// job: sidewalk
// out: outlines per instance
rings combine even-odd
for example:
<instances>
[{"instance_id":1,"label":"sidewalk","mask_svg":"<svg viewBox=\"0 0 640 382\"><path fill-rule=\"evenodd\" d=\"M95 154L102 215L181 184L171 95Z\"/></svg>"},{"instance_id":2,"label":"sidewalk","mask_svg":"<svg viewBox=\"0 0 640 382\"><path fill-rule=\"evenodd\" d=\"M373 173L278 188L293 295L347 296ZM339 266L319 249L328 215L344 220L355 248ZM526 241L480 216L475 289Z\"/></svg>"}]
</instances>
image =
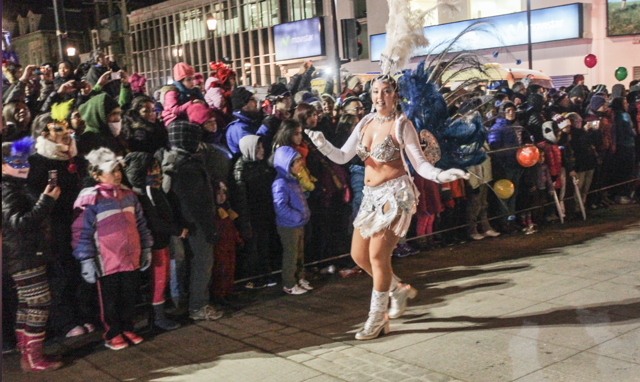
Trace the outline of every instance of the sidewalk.
<instances>
[{"instance_id":1,"label":"sidewalk","mask_svg":"<svg viewBox=\"0 0 640 382\"><path fill-rule=\"evenodd\" d=\"M58 371L37 375L21 374L18 355L3 357L2 381L91 381L230 381L319 382L342 381L488 381L554 381L640 381L640 206L633 205L592 212L589 220L545 227L540 233L529 236L518 234L428 252L404 259L394 259L395 272L420 291L403 318L392 321L390 334L371 341L354 341L354 335L367 317L372 282L365 276L344 279L332 275L314 282L315 290L303 296L285 296L278 287L264 290L254 304L214 322L189 324L173 332L147 335L145 343L118 352L107 350L100 341L82 345L65 344L50 346L47 351L64 351L66 366Z\"/></svg>"}]
</instances>

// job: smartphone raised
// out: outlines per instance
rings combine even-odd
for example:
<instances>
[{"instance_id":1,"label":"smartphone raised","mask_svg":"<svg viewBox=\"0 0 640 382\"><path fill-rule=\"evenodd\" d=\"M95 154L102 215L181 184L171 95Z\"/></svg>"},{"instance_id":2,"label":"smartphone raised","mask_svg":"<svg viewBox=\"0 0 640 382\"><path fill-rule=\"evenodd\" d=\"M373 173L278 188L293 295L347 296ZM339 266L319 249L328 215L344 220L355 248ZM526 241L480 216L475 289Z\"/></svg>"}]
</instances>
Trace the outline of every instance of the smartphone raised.
<instances>
[{"instance_id":1,"label":"smartphone raised","mask_svg":"<svg viewBox=\"0 0 640 382\"><path fill-rule=\"evenodd\" d=\"M56 170L51 170L49 171L48 172L48 185L49 185L53 188L55 188L58 184L58 171Z\"/></svg>"}]
</instances>

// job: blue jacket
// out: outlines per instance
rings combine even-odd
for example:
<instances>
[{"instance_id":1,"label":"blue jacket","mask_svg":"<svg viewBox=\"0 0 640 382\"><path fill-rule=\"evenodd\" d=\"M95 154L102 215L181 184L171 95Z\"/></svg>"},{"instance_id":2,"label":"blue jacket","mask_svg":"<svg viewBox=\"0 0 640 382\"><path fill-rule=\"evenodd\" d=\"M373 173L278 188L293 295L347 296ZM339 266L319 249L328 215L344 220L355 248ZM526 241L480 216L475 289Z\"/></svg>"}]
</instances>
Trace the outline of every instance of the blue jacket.
<instances>
[{"instance_id":1,"label":"blue jacket","mask_svg":"<svg viewBox=\"0 0 640 382\"><path fill-rule=\"evenodd\" d=\"M523 137L524 129L515 121L511 124L504 118L498 118L489 131L488 140L491 150L497 150L505 148L520 147L527 139ZM504 168L522 168L517 161L516 156L516 149L491 154L496 163Z\"/></svg>"},{"instance_id":2,"label":"blue jacket","mask_svg":"<svg viewBox=\"0 0 640 382\"><path fill-rule=\"evenodd\" d=\"M289 171L290 165L298 153L296 150L288 146L283 146L276 150L274 158L274 166L277 172L277 176L272 186L273 201L276 214L276 223L278 227L295 228L303 227L310 220L310 211L302 188L298 182Z\"/></svg>"},{"instance_id":3,"label":"blue jacket","mask_svg":"<svg viewBox=\"0 0 640 382\"><path fill-rule=\"evenodd\" d=\"M233 115L236 119L227 126L226 138L228 147L233 154L236 154L240 152L239 147L239 142L242 137L249 135L261 135L257 134L259 127L249 118L238 111L234 111Z\"/></svg>"}]
</instances>

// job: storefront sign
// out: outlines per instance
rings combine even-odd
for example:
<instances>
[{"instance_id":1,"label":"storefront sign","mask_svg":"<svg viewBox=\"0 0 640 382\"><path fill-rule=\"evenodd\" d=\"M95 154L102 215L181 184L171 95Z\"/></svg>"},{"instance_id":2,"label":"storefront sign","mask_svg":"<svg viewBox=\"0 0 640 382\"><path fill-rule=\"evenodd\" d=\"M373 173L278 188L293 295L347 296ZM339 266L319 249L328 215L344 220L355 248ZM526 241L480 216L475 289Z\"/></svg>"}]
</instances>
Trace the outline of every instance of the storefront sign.
<instances>
[{"instance_id":1,"label":"storefront sign","mask_svg":"<svg viewBox=\"0 0 640 382\"><path fill-rule=\"evenodd\" d=\"M325 50L323 26L323 22L322 18L313 18L274 26L274 35L275 57L276 61L280 61L325 55Z\"/></svg>"},{"instance_id":2,"label":"storefront sign","mask_svg":"<svg viewBox=\"0 0 640 382\"><path fill-rule=\"evenodd\" d=\"M438 54L447 46L448 42L468 27L475 23L482 22L481 29L468 33L462 37L452 51L489 49L500 47L527 44L528 40L526 11L511 14L439 25L424 28L425 34L429 41L429 46L415 52L413 56L425 56L429 51ZM539 9L531 11L531 29L532 43L537 43L578 38L582 38L582 4L577 3L556 7ZM380 61L380 55L386 44L386 34L371 35L370 41L371 61Z\"/></svg>"}]
</instances>

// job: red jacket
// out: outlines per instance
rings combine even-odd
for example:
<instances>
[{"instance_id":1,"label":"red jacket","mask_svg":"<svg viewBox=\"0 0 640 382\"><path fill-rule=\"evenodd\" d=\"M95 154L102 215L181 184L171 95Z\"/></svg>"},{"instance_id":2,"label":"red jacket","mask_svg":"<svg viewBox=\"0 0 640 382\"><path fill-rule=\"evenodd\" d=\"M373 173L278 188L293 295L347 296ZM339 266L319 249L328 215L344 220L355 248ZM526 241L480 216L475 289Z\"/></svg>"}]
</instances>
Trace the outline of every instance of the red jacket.
<instances>
[{"instance_id":1,"label":"red jacket","mask_svg":"<svg viewBox=\"0 0 640 382\"><path fill-rule=\"evenodd\" d=\"M548 165L550 173L552 177L556 177L555 188L561 188L561 180L559 176L561 173L562 164L561 155L561 151L557 145L546 142L543 142L538 144L539 149L543 150L545 154L545 163Z\"/></svg>"}]
</instances>

